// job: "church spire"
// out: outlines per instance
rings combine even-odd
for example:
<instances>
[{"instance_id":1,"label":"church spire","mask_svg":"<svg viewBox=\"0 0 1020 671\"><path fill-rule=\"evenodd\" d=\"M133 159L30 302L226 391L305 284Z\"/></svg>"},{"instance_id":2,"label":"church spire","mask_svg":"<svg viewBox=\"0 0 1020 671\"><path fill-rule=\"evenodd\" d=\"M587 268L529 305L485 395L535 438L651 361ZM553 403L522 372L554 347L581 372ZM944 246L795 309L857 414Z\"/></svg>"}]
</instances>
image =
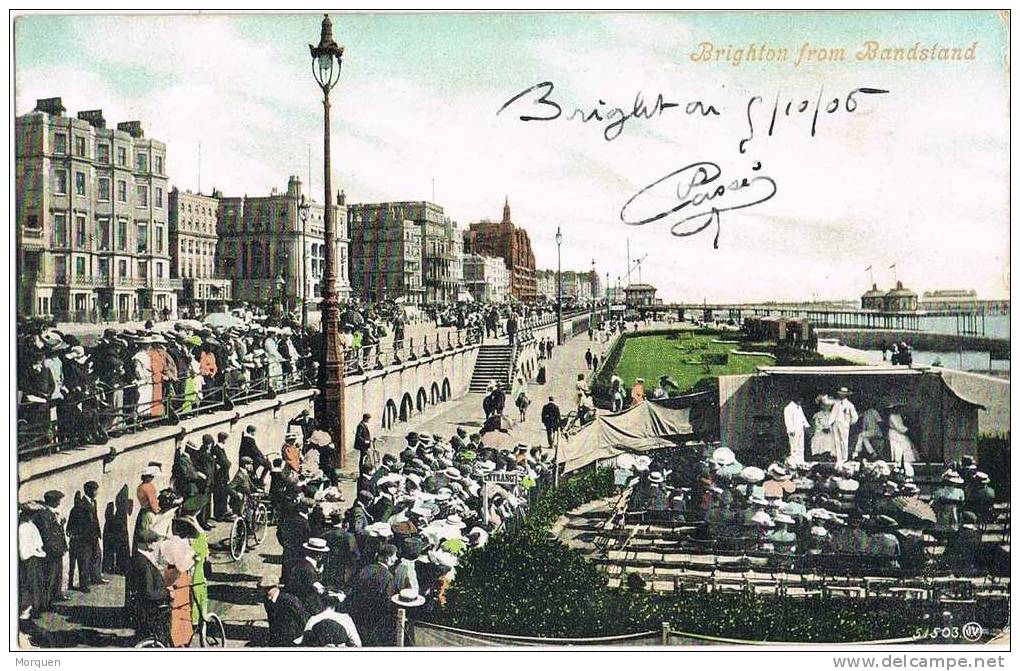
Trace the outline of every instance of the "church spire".
<instances>
[{"instance_id":1,"label":"church spire","mask_svg":"<svg viewBox=\"0 0 1020 671\"><path fill-rule=\"evenodd\" d=\"M503 214L502 223L510 223L511 219L510 218L510 208L508 200L508 196L506 196L504 205L503 210Z\"/></svg>"}]
</instances>

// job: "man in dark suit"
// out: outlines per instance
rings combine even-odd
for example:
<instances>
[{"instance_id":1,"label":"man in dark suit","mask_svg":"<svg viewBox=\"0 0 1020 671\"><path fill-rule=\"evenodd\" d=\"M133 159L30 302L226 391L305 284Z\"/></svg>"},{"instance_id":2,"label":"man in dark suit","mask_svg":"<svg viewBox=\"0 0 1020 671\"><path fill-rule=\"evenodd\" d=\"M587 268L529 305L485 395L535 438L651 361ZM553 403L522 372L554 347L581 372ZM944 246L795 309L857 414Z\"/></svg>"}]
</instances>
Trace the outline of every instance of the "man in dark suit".
<instances>
[{"instance_id":1,"label":"man in dark suit","mask_svg":"<svg viewBox=\"0 0 1020 671\"><path fill-rule=\"evenodd\" d=\"M57 509L64 497L63 493L52 489L44 494L44 506L37 515L37 523L43 543L43 549L46 555L45 592L42 601L43 609L48 611L54 601L60 602L68 600L66 594L61 590L64 555L67 553L68 547L63 518Z\"/></svg>"},{"instance_id":2,"label":"man in dark suit","mask_svg":"<svg viewBox=\"0 0 1020 671\"><path fill-rule=\"evenodd\" d=\"M295 641L302 637L305 626L310 616L305 610L301 600L293 594L281 591L277 584L264 585L266 590L263 605L266 611L269 628L269 634L267 643L269 647L296 647Z\"/></svg>"},{"instance_id":3,"label":"man in dark suit","mask_svg":"<svg viewBox=\"0 0 1020 671\"><path fill-rule=\"evenodd\" d=\"M96 497L99 486L96 481L87 481L83 487L83 493L69 514L67 524L67 533L70 538L69 549L70 567L68 581L68 588L73 590L73 578L76 565L79 575L79 588L81 592L88 593L90 584L106 583L101 577L101 551L100 547L101 533L96 506Z\"/></svg>"},{"instance_id":4,"label":"man in dark suit","mask_svg":"<svg viewBox=\"0 0 1020 671\"><path fill-rule=\"evenodd\" d=\"M394 606L390 598L396 593L396 587L393 569L397 561L397 548L392 545L386 544L380 547L375 561L361 569L355 578L351 596L352 617L365 646L385 646L394 645Z\"/></svg>"},{"instance_id":5,"label":"man in dark suit","mask_svg":"<svg viewBox=\"0 0 1020 671\"><path fill-rule=\"evenodd\" d=\"M270 470L270 463L258 446L255 438L256 428L252 425L248 425L241 439L239 450L239 457L247 456L251 458L256 467L256 481L261 487L266 475Z\"/></svg>"},{"instance_id":6,"label":"man in dark suit","mask_svg":"<svg viewBox=\"0 0 1020 671\"><path fill-rule=\"evenodd\" d=\"M229 436L226 432L218 432L217 441L211 446L211 454L215 467L212 492L213 498L213 518L224 522L229 517L228 498L231 463L224 448Z\"/></svg>"},{"instance_id":7,"label":"man in dark suit","mask_svg":"<svg viewBox=\"0 0 1020 671\"><path fill-rule=\"evenodd\" d=\"M277 538L283 550L282 557L281 582L286 585L288 584L291 570L297 562L303 561L304 553L303 545L308 541L310 534L307 505L301 499L287 508L277 527Z\"/></svg>"},{"instance_id":8,"label":"man in dark suit","mask_svg":"<svg viewBox=\"0 0 1020 671\"><path fill-rule=\"evenodd\" d=\"M346 513L346 524L348 531L356 535L361 533L364 528L375 521L368 509L372 505L374 498L372 494L367 490L363 490L358 493L356 501Z\"/></svg>"},{"instance_id":9,"label":"man in dark suit","mask_svg":"<svg viewBox=\"0 0 1020 671\"><path fill-rule=\"evenodd\" d=\"M310 538L301 546L304 554L303 559L294 563L290 571L284 587L285 591L299 597L306 613L315 614L321 612L325 607L326 588L323 582L322 567L330 548L323 538Z\"/></svg>"},{"instance_id":10,"label":"man in dark suit","mask_svg":"<svg viewBox=\"0 0 1020 671\"><path fill-rule=\"evenodd\" d=\"M550 448L554 447L554 440L558 434L561 422L561 417L560 410L551 395L548 401L543 407L541 414L541 419L543 424L546 429L548 445Z\"/></svg>"},{"instance_id":11,"label":"man in dark suit","mask_svg":"<svg viewBox=\"0 0 1020 671\"><path fill-rule=\"evenodd\" d=\"M370 413L365 413L362 418L356 429L354 443L354 448L359 454L359 475L364 475L368 470L367 456L368 458L371 448L371 434L368 423L371 418Z\"/></svg>"}]
</instances>

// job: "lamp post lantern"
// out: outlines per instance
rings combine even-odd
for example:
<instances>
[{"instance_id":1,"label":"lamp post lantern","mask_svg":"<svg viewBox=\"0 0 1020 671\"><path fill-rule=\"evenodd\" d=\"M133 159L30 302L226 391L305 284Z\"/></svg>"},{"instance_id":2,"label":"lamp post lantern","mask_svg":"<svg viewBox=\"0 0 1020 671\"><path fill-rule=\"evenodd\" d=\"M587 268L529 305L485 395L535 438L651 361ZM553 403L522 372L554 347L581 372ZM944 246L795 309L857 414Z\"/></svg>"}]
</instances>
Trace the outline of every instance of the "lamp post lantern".
<instances>
[{"instance_id":1,"label":"lamp post lantern","mask_svg":"<svg viewBox=\"0 0 1020 671\"><path fill-rule=\"evenodd\" d=\"M303 193L298 206L299 216L302 224L301 247L301 271L300 276L302 285L300 294L302 303L301 314L301 323L303 331L307 331L307 319L308 315L307 304L307 223L309 216L310 206Z\"/></svg>"},{"instance_id":2,"label":"lamp post lantern","mask_svg":"<svg viewBox=\"0 0 1020 671\"><path fill-rule=\"evenodd\" d=\"M336 237L331 192L330 123L330 92L338 83L342 65L343 47L334 42L331 21L326 13L321 24L320 42L317 46L309 45L313 75L323 94L324 126L324 228L325 250L323 286L321 308L322 331L318 387L320 392L316 400L316 414L320 426L329 433L338 452L340 469L346 466L344 414L343 344L340 338L339 319L339 306L336 288Z\"/></svg>"},{"instance_id":3,"label":"lamp post lantern","mask_svg":"<svg viewBox=\"0 0 1020 671\"><path fill-rule=\"evenodd\" d=\"M563 334L562 311L562 299L561 258L561 246L563 238L559 225L555 237L557 248L557 272L556 276L557 314L557 346L562 345L564 341Z\"/></svg>"}]
</instances>

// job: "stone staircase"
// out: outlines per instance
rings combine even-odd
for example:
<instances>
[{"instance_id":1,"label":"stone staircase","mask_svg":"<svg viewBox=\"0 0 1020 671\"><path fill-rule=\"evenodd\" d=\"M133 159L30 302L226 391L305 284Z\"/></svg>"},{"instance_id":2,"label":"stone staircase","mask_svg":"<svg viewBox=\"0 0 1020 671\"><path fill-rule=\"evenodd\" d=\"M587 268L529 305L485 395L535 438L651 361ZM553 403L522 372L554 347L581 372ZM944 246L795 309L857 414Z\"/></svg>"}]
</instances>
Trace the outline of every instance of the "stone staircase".
<instances>
[{"instance_id":1,"label":"stone staircase","mask_svg":"<svg viewBox=\"0 0 1020 671\"><path fill-rule=\"evenodd\" d=\"M508 344L484 344L480 347L469 387L469 393L485 393L488 383L493 380L507 384L510 380L510 371L512 364L512 347Z\"/></svg>"}]
</instances>

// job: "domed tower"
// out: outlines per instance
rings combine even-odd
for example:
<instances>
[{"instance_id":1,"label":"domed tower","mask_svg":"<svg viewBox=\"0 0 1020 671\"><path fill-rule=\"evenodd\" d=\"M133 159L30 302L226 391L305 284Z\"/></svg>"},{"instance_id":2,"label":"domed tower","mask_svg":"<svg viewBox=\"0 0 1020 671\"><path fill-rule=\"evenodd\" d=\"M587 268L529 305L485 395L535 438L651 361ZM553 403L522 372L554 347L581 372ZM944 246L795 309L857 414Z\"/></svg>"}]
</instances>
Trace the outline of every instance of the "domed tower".
<instances>
[{"instance_id":1,"label":"domed tower","mask_svg":"<svg viewBox=\"0 0 1020 671\"><path fill-rule=\"evenodd\" d=\"M505 197L505 201L503 209L502 224L510 224L511 222L510 207L508 201L508 197L509 196Z\"/></svg>"}]
</instances>

